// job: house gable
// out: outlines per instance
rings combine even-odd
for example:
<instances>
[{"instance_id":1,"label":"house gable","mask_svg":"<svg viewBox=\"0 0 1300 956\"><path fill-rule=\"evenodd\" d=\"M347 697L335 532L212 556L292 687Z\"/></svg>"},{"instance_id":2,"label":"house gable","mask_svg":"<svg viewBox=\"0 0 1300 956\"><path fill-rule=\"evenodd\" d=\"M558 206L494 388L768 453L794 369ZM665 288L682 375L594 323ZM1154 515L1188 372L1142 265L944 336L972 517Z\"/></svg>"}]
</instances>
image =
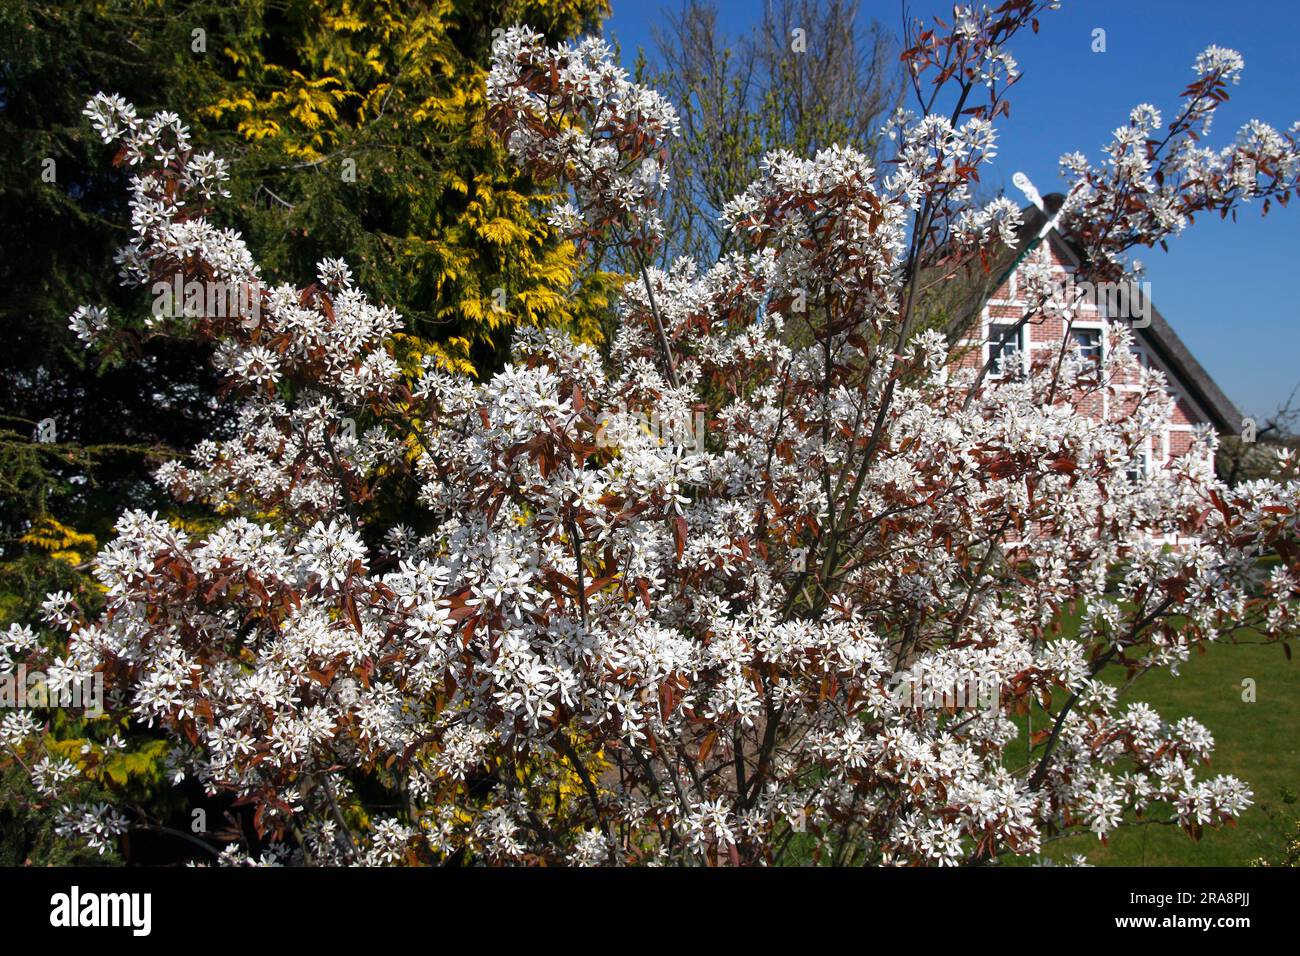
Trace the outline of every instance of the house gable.
<instances>
[{"instance_id":1,"label":"house gable","mask_svg":"<svg viewBox=\"0 0 1300 956\"><path fill-rule=\"evenodd\" d=\"M1196 428L1209 425L1221 434L1240 434L1243 422L1241 414L1193 356L1158 309L1149 302L1149 325L1133 325L1133 348L1141 363L1163 372L1175 404L1170 423L1149 451L1152 463L1166 463L1191 449ZM1027 307L1017 279L1020 268L1029 257L1047 257L1053 272L1063 276L1075 272L1082 261L1078 250L1068 237L1053 228L1041 241L1036 241L1049 215L1031 205L1025 212L1016 257L1001 285L987 299L960 339L955 368L980 368L997 348L1003 332L1022 318ZM1057 350L1068 331L1064 319L1054 316L1034 316L1012 338L1024 360L1032 362L1046 350ZM1079 335L1083 347L1107 348L1105 330L1110 322L1131 321L1107 315L1104 305L1086 301L1078 309L1069 330ZM1123 414L1123 393L1137 386L1120 381L1113 395L1106 392L1082 398L1081 408L1087 414L1106 419ZM1043 198L1046 208L1053 215L1064 199L1057 193Z\"/></svg>"}]
</instances>

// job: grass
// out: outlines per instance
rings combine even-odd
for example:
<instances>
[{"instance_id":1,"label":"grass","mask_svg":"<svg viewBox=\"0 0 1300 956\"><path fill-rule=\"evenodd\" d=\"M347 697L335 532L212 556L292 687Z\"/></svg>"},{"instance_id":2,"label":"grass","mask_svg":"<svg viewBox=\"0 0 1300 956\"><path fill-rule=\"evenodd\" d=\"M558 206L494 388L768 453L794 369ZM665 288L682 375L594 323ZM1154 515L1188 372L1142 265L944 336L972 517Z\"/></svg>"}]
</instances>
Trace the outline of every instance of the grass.
<instances>
[{"instance_id":1,"label":"grass","mask_svg":"<svg viewBox=\"0 0 1300 956\"><path fill-rule=\"evenodd\" d=\"M1047 844L1044 855L1060 861L1080 852L1097 866L1245 866L1258 857L1280 855L1300 813L1296 797L1300 792L1300 663L1287 660L1280 646L1214 644L1182 666L1177 677L1164 670L1141 675L1120 701L1146 701L1168 722L1191 715L1211 730L1216 744L1212 762L1200 775L1231 774L1245 781L1254 793L1254 804L1233 826L1207 831L1198 842L1174 825L1129 825L1111 834L1105 847L1092 835L1065 838ZM1243 702L1243 679L1254 679L1256 701ZM1119 684L1124 678L1122 670L1104 677ZM1243 635L1241 640L1259 640L1255 635ZM1035 729L1040 729L1041 715L1036 715Z\"/></svg>"},{"instance_id":2,"label":"grass","mask_svg":"<svg viewBox=\"0 0 1300 956\"><path fill-rule=\"evenodd\" d=\"M1229 773L1244 781L1254 793L1254 803L1232 826L1205 830L1199 842L1175 825L1127 824L1109 835L1105 846L1092 833L1048 841L1042 855L1061 863L1080 853L1094 866L1162 867L1246 866L1260 857L1279 858L1294 835L1300 808L1300 661L1290 662L1279 645L1213 643L1181 666L1177 677L1165 669L1145 673L1120 696L1121 706L1130 701L1146 701L1168 722L1191 716L1207 727L1216 741L1211 762L1198 770L1200 779ZM1028 742L1025 718L1015 718L1021 729L1020 739L1007 747L1006 766L1024 767ZM1104 670L1101 678L1119 686L1127 679L1121 668ZM1248 677L1255 682L1255 702L1243 701L1243 682ZM805 849L794 854L795 865L812 864L809 839ZM1030 866L1034 859L1003 856L1000 862L1008 866ZM1048 726L1044 712L1035 710L1033 730ZM1261 636L1243 631L1239 640L1258 642ZM1079 622L1067 619L1062 631L1072 634Z\"/></svg>"}]
</instances>

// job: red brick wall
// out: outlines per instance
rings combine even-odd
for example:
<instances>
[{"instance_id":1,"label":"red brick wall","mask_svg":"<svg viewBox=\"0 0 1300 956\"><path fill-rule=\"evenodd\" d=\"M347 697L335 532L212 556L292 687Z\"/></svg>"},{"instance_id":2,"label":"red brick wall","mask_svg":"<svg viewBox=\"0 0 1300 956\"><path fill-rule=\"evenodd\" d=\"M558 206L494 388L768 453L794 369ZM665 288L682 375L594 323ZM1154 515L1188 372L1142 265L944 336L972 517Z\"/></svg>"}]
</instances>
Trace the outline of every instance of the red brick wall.
<instances>
[{"instance_id":1,"label":"red brick wall","mask_svg":"<svg viewBox=\"0 0 1300 956\"><path fill-rule=\"evenodd\" d=\"M1163 435L1154 440L1151 457L1152 466L1157 467L1189 451L1193 427L1209 420L1185 395L1180 382L1144 347L1142 333L1135 330L1134 342L1144 363L1164 372L1176 401L1173 416ZM979 326L969 329L952 368L975 368L981 366L988 356L989 322L1017 322L1024 314L1024 301L1014 274L998 290L987 303ZM1030 362L1054 355L1066 333L1066 324L1060 317L1032 316L1020 334ZM1124 388L1136 382L1136 374L1118 379L1115 390L1105 395L1075 396L1083 413L1099 418L1106 416L1115 421L1131 411L1135 397ZM1113 320L1106 318L1094 303L1083 303L1075 314L1074 327L1102 329L1103 348L1110 348L1105 331L1106 323ZM1053 269L1063 274L1073 269L1067 255L1056 243L1043 243L1032 255L1049 255Z\"/></svg>"}]
</instances>

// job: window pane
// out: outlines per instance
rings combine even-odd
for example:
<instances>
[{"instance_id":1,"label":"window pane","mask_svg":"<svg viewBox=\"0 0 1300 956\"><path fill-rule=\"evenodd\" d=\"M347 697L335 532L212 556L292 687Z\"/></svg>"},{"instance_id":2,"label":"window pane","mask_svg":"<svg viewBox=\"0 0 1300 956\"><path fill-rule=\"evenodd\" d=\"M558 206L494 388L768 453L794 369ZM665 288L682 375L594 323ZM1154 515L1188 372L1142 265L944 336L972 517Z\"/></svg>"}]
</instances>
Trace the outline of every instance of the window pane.
<instances>
[{"instance_id":1,"label":"window pane","mask_svg":"<svg viewBox=\"0 0 1300 956\"><path fill-rule=\"evenodd\" d=\"M1146 450L1140 450L1135 458L1131 459L1126 471L1126 475L1130 481L1137 483L1150 476L1151 470L1150 453Z\"/></svg>"},{"instance_id":2,"label":"window pane","mask_svg":"<svg viewBox=\"0 0 1300 956\"><path fill-rule=\"evenodd\" d=\"M1101 331L1096 329L1072 329L1073 338L1078 344L1082 358L1096 362L1101 362Z\"/></svg>"},{"instance_id":3,"label":"window pane","mask_svg":"<svg viewBox=\"0 0 1300 956\"><path fill-rule=\"evenodd\" d=\"M1013 355L1020 350L1020 333L1014 326L1006 324L989 324L989 353L992 359L991 374L999 376L1017 370L1014 361L1009 361Z\"/></svg>"}]
</instances>

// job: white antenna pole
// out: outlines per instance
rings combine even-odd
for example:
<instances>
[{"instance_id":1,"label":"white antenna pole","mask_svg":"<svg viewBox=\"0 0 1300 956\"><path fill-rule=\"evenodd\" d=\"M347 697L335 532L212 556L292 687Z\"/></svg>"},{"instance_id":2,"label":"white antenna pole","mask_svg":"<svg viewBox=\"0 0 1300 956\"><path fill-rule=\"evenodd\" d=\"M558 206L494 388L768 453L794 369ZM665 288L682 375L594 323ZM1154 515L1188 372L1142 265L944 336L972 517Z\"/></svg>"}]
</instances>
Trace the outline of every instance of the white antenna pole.
<instances>
[{"instance_id":1,"label":"white antenna pole","mask_svg":"<svg viewBox=\"0 0 1300 956\"><path fill-rule=\"evenodd\" d=\"M1046 215L1048 214L1038 190L1024 173L1018 171L1012 175L1012 182L1025 196L1031 203ZM1056 226L1065 207L1064 202L1055 214L1049 217L1040 231L1035 239L1040 240L1048 234Z\"/></svg>"}]
</instances>

